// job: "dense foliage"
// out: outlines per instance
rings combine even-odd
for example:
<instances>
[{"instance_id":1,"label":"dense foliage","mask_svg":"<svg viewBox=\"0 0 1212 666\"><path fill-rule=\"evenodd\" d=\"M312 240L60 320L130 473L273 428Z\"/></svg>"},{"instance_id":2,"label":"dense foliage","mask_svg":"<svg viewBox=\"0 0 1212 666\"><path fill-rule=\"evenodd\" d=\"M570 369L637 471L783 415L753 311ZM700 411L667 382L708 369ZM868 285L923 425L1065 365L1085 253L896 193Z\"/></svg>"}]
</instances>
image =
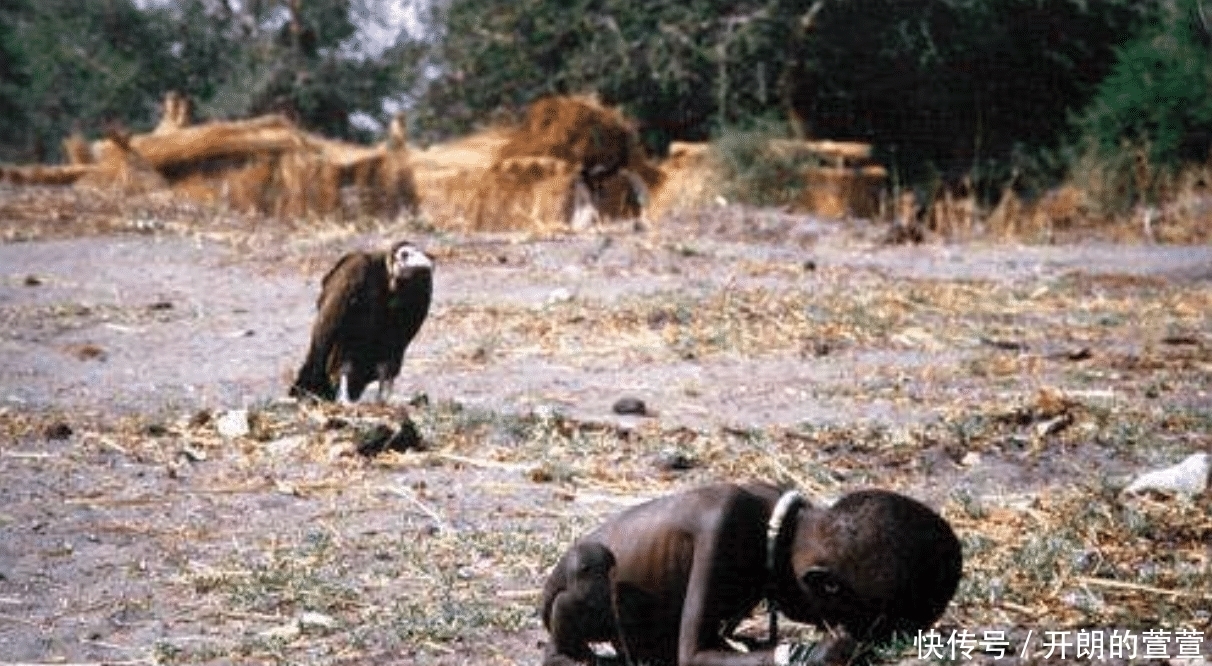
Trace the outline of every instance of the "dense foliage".
<instances>
[{"instance_id":1,"label":"dense foliage","mask_svg":"<svg viewBox=\"0 0 1212 666\"><path fill-rule=\"evenodd\" d=\"M804 50L804 99L797 100L819 136L861 138L871 141L911 179L918 180L925 169L936 169L951 179L967 173L984 189L999 190L1021 159L1058 146L1067 133L1069 115L1083 109L1112 64L1114 46L1129 37L1147 15L1148 3L1116 0L915 0L902 2L852 0L829 4L821 14L818 27Z\"/></svg>"},{"instance_id":2,"label":"dense foliage","mask_svg":"<svg viewBox=\"0 0 1212 666\"><path fill-rule=\"evenodd\" d=\"M446 68L426 98L430 121L456 129L492 110L516 107L544 93L592 91L638 118L650 144L659 149L669 138L698 139L730 126L751 127L757 118L792 118L794 127L817 137L871 140L904 176L917 179L933 171L949 175L968 172L999 187L1014 157L1058 146L1068 127L1068 115L1081 110L1113 63L1115 46L1130 37L1155 9L1155 3L1118 0L803 0L641 2L637 0L582 0L570 3L553 0L452 0L447 15L443 55Z\"/></svg>"},{"instance_id":3,"label":"dense foliage","mask_svg":"<svg viewBox=\"0 0 1212 666\"><path fill-rule=\"evenodd\" d=\"M968 174L986 191L996 191L1014 176L1021 186L1055 174L1057 147L1078 144L1079 135L1112 152L1125 140L1147 145L1158 163L1206 158L1212 127L1208 29L1201 0L545 0L435 0L418 5L433 10L425 33L368 49L359 42L358 17L384 11L383 0L170 0L135 4L135 0L0 0L0 155L6 159L52 159L61 138L75 128L93 136L113 120L137 130L152 127L163 92L173 88L191 96L204 117L240 117L271 111L288 113L310 128L335 136L369 138L350 117L385 119L385 98L410 107L414 134L421 141L441 140L520 109L542 94L591 92L635 117L648 146L658 152L672 139L697 140L780 123L792 134L871 141L899 181L919 182Z\"/></svg>"},{"instance_id":4,"label":"dense foliage","mask_svg":"<svg viewBox=\"0 0 1212 666\"><path fill-rule=\"evenodd\" d=\"M44 160L54 158L61 138L75 130L94 137L112 122L143 131L156 123L158 104L167 90L177 90L191 96L204 116L239 117L270 111L286 112L307 126L337 136L355 135L348 116L359 109L377 115L382 97L392 92L392 67L383 60L352 57L343 52L355 29L350 17L351 0L266 0L238 3L192 0L150 4L141 10L130 0L37 0L0 0L0 110L8 121L5 153L11 158Z\"/></svg>"},{"instance_id":5,"label":"dense foliage","mask_svg":"<svg viewBox=\"0 0 1212 666\"><path fill-rule=\"evenodd\" d=\"M1086 135L1105 156L1121 150L1125 144L1143 148L1154 164L1169 167L1188 161L1207 161L1212 142L1212 7L1205 8L1200 0L1190 0L1169 8L1162 21L1120 49L1114 68L1099 86L1097 96L1080 121Z\"/></svg>"},{"instance_id":6,"label":"dense foliage","mask_svg":"<svg viewBox=\"0 0 1212 666\"><path fill-rule=\"evenodd\" d=\"M23 60L23 54L14 29L15 18L17 11L23 8L23 0L0 0L0 145L14 141L24 127L26 121L21 103L21 88L28 82Z\"/></svg>"}]
</instances>

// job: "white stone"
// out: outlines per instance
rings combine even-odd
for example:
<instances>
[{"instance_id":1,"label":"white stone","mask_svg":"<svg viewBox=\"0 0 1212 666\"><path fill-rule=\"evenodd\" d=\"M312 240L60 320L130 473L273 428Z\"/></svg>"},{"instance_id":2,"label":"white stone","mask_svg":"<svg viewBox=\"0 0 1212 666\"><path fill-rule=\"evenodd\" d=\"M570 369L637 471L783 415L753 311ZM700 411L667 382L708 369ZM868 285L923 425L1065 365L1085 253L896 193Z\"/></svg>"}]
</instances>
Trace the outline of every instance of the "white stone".
<instances>
[{"instance_id":1,"label":"white stone","mask_svg":"<svg viewBox=\"0 0 1212 666\"><path fill-rule=\"evenodd\" d=\"M299 622L293 620L288 623L259 632L258 636L266 639L275 640L290 641L296 638L301 634L301 630Z\"/></svg>"},{"instance_id":2,"label":"white stone","mask_svg":"<svg viewBox=\"0 0 1212 666\"><path fill-rule=\"evenodd\" d=\"M248 410L243 409L227 411L216 420L216 427L218 432L223 438L231 439L248 435L250 431L250 426Z\"/></svg>"},{"instance_id":3,"label":"white stone","mask_svg":"<svg viewBox=\"0 0 1212 666\"><path fill-rule=\"evenodd\" d=\"M304 630L311 629L317 629L332 630L338 628L338 622L335 618L319 612L308 611L299 614L297 618L299 626Z\"/></svg>"},{"instance_id":4,"label":"white stone","mask_svg":"<svg viewBox=\"0 0 1212 666\"><path fill-rule=\"evenodd\" d=\"M573 299L573 295L569 289L562 287L560 287L555 289L551 292L546 300L547 305L562 303L570 301Z\"/></svg>"},{"instance_id":5,"label":"white stone","mask_svg":"<svg viewBox=\"0 0 1212 666\"><path fill-rule=\"evenodd\" d=\"M1194 453L1178 464L1167 468L1148 472L1140 476L1125 489L1123 493L1134 494L1151 490L1166 493L1175 493L1188 496L1198 494L1207 489L1210 462L1208 453Z\"/></svg>"}]
</instances>

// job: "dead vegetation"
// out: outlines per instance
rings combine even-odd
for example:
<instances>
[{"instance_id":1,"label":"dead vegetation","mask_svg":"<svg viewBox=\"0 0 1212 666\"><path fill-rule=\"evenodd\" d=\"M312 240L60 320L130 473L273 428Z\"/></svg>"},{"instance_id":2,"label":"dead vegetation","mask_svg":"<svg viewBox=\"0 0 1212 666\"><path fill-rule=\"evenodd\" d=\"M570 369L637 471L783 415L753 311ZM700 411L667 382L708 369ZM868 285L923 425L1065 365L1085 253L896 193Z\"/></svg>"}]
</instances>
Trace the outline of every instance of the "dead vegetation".
<instances>
[{"instance_id":1,"label":"dead vegetation","mask_svg":"<svg viewBox=\"0 0 1212 666\"><path fill-rule=\"evenodd\" d=\"M0 180L19 185L65 185L117 191L129 196L168 191L190 201L208 205L224 205L235 211L294 218L340 214L390 217L416 208L418 197L403 138L403 120L398 117L393 125L395 134L379 146L367 147L335 141L304 132L281 115L236 121L214 121L191 126L188 101L171 92L165 100L161 122L152 133L134 135L114 130L106 138L90 143L80 137L68 137L63 146L71 164L60 166L0 167Z\"/></svg>"},{"instance_id":2,"label":"dead vegetation","mask_svg":"<svg viewBox=\"0 0 1212 666\"><path fill-rule=\"evenodd\" d=\"M531 231L544 232L586 228L595 222L640 217L651 192L662 185L663 173L647 159L633 125L616 110L604 107L589 97L547 97L534 102L518 125L493 128L457 141L418 152L416 159L417 177L424 195L422 208L435 223L447 228L480 231Z\"/></svg>"},{"instance_id":3,"label":"dead vegetation","mask_svg":"<svg viewBox=\"0 0 1212 666\"><path fill-rule=\"evenodd\" d=\"M940 187L925 206L919 208L916 202L901 217L946 240L959 241L984 239L1032 243L1061 243L1096 237L1115 242L1136 242L1182 244L1203 244L1212 240L1212 194L1209 190L1209 171L1207 165L1190 165L1176 176L1165 178L1154 203L1142 201L1134 205L1123 205L1126 194L1108 190L1110 175L1103 173L1079 173L1063 184L1029 201L1010 187L1005 188L993 208L982 206L966 180L954 187Z\"/></svg>"},{"instance_id":4,"label":"dead vegetation","mask_svg":"<svg viewBox=\"0 0 1212 666\"><path fill-rule=\"evenodd\" d=\"M951 469L994 464L1059 466L1080 447L1093 447L1130 461L1154 456L1139 436L1212 437L1209 414L1104 409L1096 399L1047 391L992 408L971 404L932 424L893 428L858 425L698 429L577 421L551 411L512 415L416 397L409 408L308 406L276 401L229 414L203 412L121 419L65 414L0 413L6 445L0 461L9 489L53 475L61 478L55 508L8 500L3 521L29 547L6 572L12 578L40 560L50 583L38 588L3 587L4 613L25 619L0 633L11 654L95 658L118 655L139 663L219 663L228 660L340 663L513 663L535 659L540 632L534 608L545 572L567 543L607 514L642 499L712 479L768 478L797 485L819 502L870 483L918 494ZM965 543L965 578L940 630L1006 630L1018 649L1026 629L1206 629L1212 592L1207 545L1212 537L1212 500L1119 496L1116 477L1080 477L1043 488L989 492L958 485L937 501ZM78 596L64 587L96 566L92 553L116 545L129 560L125 582ZM363 458L356 452L364 436L404 420L416 425L425 450ZM128 619L99 631L94 644L73 642L61 612L84 621L119 614ZM250 424L246 435L225 438L217 424L236 414ZM48 649L14 638L30 630L50 641ZM1067 413L1070 427L1049 431L1038 426ZM125 470L139 472L143 482L124 485ZM672 451L683 464L665 465Z\"/></svg>"},{"instance_id":5,"label":"dead vegetation","mask_svg":"<svg viewBox=\"0 0 1212 666\"><path fill-rule=\"evenodd\" d=\"M613 220L650 220L727 204L729 199L772 203L791 211L838 219L861 218L891 223L887 242L992 240L1049 244L1094 235L1112 240L1166 243L1207 243L1212 198L1208 166L1192 165L1176 173L1157 171L1139 153L1130 168L1083 161L1065 184L1028 200L1009 185L992 206L980 202L969 178L938 185L922 199L910 191L891 190L887 169L872 160L872 146L866 143L762 138L748 165L727 167L719 140L713 144L674 143L663 161L648 158L631 121L589 97L547 97L534 102L519 123L494 127L448 143L409 151L403 117L394 119L386 140L377 146L352 145L304 132L281 116L193 124L189 100L171 92L165 98L161 122L151 133L131 135L117 129L98 142L71 135L63 143L68 165L0 166L0 181L19 186L76 186L115 191L129 197L170 192L188 202L286 219L332 216L390 219L401 213L421 212L426 225L456 231L522 231L541 234L581 230Z\"/></svg>"}]
</instances>

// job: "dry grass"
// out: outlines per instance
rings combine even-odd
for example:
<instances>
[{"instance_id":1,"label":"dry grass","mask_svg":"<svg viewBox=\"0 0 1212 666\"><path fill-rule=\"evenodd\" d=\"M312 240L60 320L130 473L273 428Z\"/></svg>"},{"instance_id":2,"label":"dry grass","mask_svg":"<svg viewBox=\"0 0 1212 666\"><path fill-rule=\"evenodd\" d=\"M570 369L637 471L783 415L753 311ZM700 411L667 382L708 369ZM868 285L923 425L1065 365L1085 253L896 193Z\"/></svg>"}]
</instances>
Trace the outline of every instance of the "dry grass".
<instances>
[{"instance_id":1,"label":"dry grass","mask_svg":"<svg viewBox=\"0 0 1212 666\"><path fill-rule=\"evenodd\" d=\"M720 169L712 153L710 144L675 142L669 146L669 155L659 166L663 176L658 185L651 189L647 214L650 219L658 220L667 215L717 206L723 191Z\"/></svg>"},{"instance_id":2,"label":"dry grass","mask_svg":"<svg viewBox=\"0 0 1212 666\"><path fill-rule=\"evenodd\" d=\"M1123 431L1159 434L1177 429L1212 442L1212 415L1100 410L1070 396L1038 394L1007 408L956 413L933 425L893 429L865 426L700 431L573 421L556 413L512 415L469 409L448 401L409 409L429 449L363 461L351 453L363 433L404 418L398 409L369 406L347 409L276 403L253 408L251 436L225 442L206 416L83 420L77 415L1 413L0 424L7 442L0 466L80 475L108 490L68 496L63 520L74 520L71 507L104 512L110 521L127 520L146 504L167 509L141 518L138 529L175 556L148 571L152 603L174 619L174 628L148 650L161 664L238 660L328 663L409 660L455 663L472 656L478 664L530 661L539 653L530 639L538 630L534 609L546 570L574 537L619 507L693 483L719 479L767 478L796 484L819 500L869 483L916 493L934 475L929 459L972 451L1006 457L1032 439L1038 454L1060 455L1082 439L1141 451L1139 438L1117 441ZM941 628L1027 630L1093 627L1144 629L1206 626L1212 576L1207 543L1212 539L1212 499L1123 499L1112 481L1095 479L1008 494L978 495L957 488L942 508L965 544L965 578ZM94 466L105 459L176 471L147 487L111 485L116 477ZM74 431L70 449L39 444L51 424L67 419ZM662 471L657 454L674 446L694 466L688 471ZM1037 437L1039 421L1070 412L1076 423L1061 433ZM244 526L223 524L256 505L268 513ZM207 499L209 517L189 516L190 497ZM119 600L109 600L84 612L106 611ZM88 555L60 556L61 567Z\"/></svg>"},{"instance_id":3,"label":"dry grass","mask_svg":"<svg viewBox=\"0 0 1212 666\"><path fill-rule=\"evenodd\" d=\"M1190 244L1203 244L1212 240L1212 174L1206 165L1191 165L1174 174L1155 174L1138 176L1151 183L1152 199L1138 199L1140 189L1128 175L1107 173L1107 165L1079 165L1068 181L1033 200L1025 200L1010 188L1004 190L998 202L990 209L981 206L967 188L941 188L925 206L924 221L926 228L947 240L958 241L989 238L993 240L1032 243L1063 243L1097 238L1114 242Z\"/></svg>"},{"instance_id":4,"label":"dry grass","mask_svg":"<svg viewBox=\"0 0 1212 666\"><path fill-rule=\"evenodd\" d=\"M662 173L647 160L635 129L617 110L602 106L594 99L582 97L548 97L534 102L518 126L493 128L443 146L435 146L419 153L415 162L424 211L435 226L450 230L521 231L544 234L570 230L577 207L593 206L592 217L606 220L638 217L643 203L633 189L653 190L662 180ZM578 202L577 187L586 189Z\"/></svg>"},{"instance_id":5,"label":"dry grass","mask_svg":"<svg viewBox=\"0 0 1212 666\"><path fill-rule=\"evenodd\" d=\"M113 190L129 195L172 191L178 198L205 205L224 204L236 211L289 218L370 215L388 217L416 211L418 195L405 145L396 140L372 147L344 143L304 132L284 117L273 115L239 121L218 121L183 127L189 116L179 99L165 104L167 120L150 133L132 136L119 135L89 144L75 135L63 142L72 164L65 166L0 167L0 180L19 185L74 185L101 190Z\"/></svg>"}]
</instances>

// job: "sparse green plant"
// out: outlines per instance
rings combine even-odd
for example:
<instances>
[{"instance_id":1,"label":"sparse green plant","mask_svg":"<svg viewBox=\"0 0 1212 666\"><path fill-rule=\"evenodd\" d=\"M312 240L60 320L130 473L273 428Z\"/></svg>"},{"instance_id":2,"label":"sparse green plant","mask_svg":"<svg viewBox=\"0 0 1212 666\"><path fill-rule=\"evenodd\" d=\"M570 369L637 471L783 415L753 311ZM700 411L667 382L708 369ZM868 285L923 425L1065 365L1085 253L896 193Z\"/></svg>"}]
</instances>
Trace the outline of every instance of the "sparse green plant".
<instances>
[{"instance_id":1,"label":"sparse green plant","mask_svg":"<svg viewBox=\"0 0 1212 666\"><path fill-rule=\"evenodd\" d=\"M1087 142L1078 170L1087 174L1102 207L1120 212L1137 203L1154 203L1171 182L1181 163L1207 161L1212 131L1212 94L1208 93L1212 75L1212 59L1208 47L1208 11L1200 0L1183 0L1163 4L1160 19L1142 34L1118 49L1116 63L1107 77L1099 84L1097 94L1078 122Z\"/></svg>"},{"instance_id":2,"label":"sparse green plant","mask_svg":"<svg viewBox=\"0 0 1212 666\"><path fill-rule=\"evenodd\" d=\"M785 124L761 120L753 129L726 128L712 142L713 153L720 164L726 185L724 195L730 200L757 205L785 205L798 199L804 186L803 173L807 167L818 165L817 160L802 152L785 152L772 149L772 141L788 138L791 134Z\"/></svg>"}]
</instances>

